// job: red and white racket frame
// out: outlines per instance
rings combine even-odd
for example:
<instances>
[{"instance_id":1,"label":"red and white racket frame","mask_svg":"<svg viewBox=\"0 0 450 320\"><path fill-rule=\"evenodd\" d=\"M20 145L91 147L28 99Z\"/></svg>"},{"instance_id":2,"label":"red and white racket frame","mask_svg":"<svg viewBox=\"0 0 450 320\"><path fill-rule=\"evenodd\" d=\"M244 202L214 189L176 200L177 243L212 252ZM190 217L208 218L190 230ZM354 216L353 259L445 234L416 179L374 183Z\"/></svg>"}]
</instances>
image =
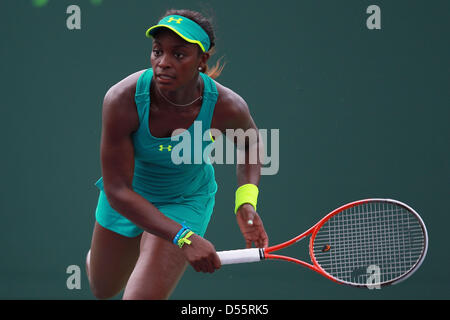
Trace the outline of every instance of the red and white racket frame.
<instances>
[{"instance_id":1,"label":"red and white racket frame","mask_svg":"<svg viewBox=\"0 0 450 320\"><path fill-rule=\"evenodd\" d=\"M223 264L229 264L251 262L255 262L267 259L272 259L283 260L299 264L312 270L339 284L345 284L355 286L354 284L337 279L321 268L314 255L313 248L315 238L319 230L329 219L343 211L355 206L365 204L371 202L389 202L403 207L415 215L420 222L423 230L425 246L421 257L409 271L409 272L395 279L381 284L381 286L395 284L408 278L413 272L419 268L425 258L428 247L428 238L427 231L422 219L416 211L407 205L399 201L391 199L371 198L356 201L346 204L332 211L324 217L313 226L301 234L287 241L280 244L265 248L253 248L218 252L220 258ZM307 237L309 235L311 235L309 245L309 253L312 264L303 261L292 257L274 254L274 252L287 247ZM355 285L358 287L367 287L363 285Z\"/></svg>"}]
</instances>

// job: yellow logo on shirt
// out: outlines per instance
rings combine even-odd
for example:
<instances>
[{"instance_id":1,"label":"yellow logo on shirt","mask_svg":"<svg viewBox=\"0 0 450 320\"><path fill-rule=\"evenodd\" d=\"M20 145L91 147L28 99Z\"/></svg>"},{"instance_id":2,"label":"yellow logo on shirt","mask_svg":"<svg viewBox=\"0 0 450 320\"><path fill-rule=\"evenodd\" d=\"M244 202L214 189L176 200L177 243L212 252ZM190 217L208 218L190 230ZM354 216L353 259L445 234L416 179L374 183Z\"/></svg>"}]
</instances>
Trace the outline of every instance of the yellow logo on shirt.
<instances>
[{"instance_id":1,"label":"yellow logo on shirt","mask_svg":"<svg viewBox=\"0 0 450 320\"><path fill-rule=\"evenodd\" d=\"M172 147L173 146L169 145L165 147L163 145L159 145L159 151L167 150L168 152L172 151Z\"/></svg>"}]
</instances>

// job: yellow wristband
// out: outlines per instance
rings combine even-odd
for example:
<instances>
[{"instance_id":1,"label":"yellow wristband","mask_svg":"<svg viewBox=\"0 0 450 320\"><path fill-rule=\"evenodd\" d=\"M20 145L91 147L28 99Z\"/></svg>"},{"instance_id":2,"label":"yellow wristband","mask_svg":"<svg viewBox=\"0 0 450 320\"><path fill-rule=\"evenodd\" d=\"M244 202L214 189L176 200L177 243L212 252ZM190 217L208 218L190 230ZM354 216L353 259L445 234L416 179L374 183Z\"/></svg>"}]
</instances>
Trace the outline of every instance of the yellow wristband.
<instances>
[{"instance_id":1,"label":"yellow wristband","mask_svg":"<svg viewBox=\"0 0 450 320\"><path fill-rule=\"evenodd\" d=\"M182 248L184 244L188 244L189 245L191 244L191 240L189 240L187 239L195 233L189 230L185 236L179 239L177 243L180 248Z\"/></svg>"},{"instance_id":2,"label":"yellow wristband","mask_svg":"<svg viewBox=\"0 0 450 320\"><path fill-rule=\"evenodd\" d=\"M235 214L236 214L240 206L245 203L248 203L252 205L256 211L257 200L258 196L259 190L257 186L253 184L245 184L241 186L236 190L235 210Z\"/></svg>"}]
</instances>

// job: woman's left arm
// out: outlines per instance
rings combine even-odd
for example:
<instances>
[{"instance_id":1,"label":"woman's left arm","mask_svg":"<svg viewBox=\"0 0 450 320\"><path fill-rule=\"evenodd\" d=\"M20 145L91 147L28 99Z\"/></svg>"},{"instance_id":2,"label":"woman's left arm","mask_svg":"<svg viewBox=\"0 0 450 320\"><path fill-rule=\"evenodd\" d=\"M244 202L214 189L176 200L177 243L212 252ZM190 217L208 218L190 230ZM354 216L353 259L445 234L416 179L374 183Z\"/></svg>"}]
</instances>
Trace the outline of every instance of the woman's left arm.
<instances>
[{"instance_id":1,"label":"woman's left arm","mask_svg":"<svg viewBox=\"0 0 450 320\"><path fill-rule=\"evenodd\" d=\"M221 117L224 121L226 129L234 129L233 139L237 152L237 168L236 166L238 188L247 184L258 186L260 180L261 170L261 160L259 156L265 153L259 151L264 147L256 125L251 116L247 103L238 95L233 92L225 101L226 106L222 106L221 110L226 110ZM268 246L268 237L263 225L263 223L253 204L245 202L237 208L236 215L237 222L246 242L246 247L249 248L253 245L260 248ZM257 189L252 186L253 191Z\"/></svg>"}]
</instances>

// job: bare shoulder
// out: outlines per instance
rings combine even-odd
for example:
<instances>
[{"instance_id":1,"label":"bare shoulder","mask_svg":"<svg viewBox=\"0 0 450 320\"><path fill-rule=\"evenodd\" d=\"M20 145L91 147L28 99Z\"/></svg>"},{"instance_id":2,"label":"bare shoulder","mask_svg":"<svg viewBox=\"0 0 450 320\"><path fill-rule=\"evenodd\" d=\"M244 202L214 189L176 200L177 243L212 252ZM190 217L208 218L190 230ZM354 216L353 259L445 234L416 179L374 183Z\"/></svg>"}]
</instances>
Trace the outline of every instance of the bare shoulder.
<instances>
[{"instance_id":1,"label":"bare shoulder","mask_svg":"<svg viewBox=\"0 0 450 320\"><path fill-rule=\"evenodd\" d=\"M139 77L145 70L141 70L130 75L120 81L112 86L107 92L103 101L109 104L121 105L130 101L133 102L136 89L136 84Z\"/></svg>"},{"instance_id":2,"label":"bare shoulder","mask_svg":"<svg viewBox=\"0 0 450 320\"><path fill-rule=\"evenodd\" d=\"M139 121L134 98L136 90L136 84L139 77L145 70L141 70L130 75L113 85L106 93L103 102L103 116L104 120L110 120L116 122L120 122L134 128L139 125Z\"/></svg>"},{"instance_id":3,"label":"bare shoulder","mask_svg":"<svg viewBox=\"0 0 450 320\"><path fill-rule=\"evenodd\" d=\"M229 128L231 129L240 128L247 129L253 122L251 117L249 108L245 100L241 96L231 89L215 81L218 92L218 99L215 107L213 119L211 126L222 131Z\"/></svg>"},{"instance_id":4,"label":"bare shoulder","mask_svg":"<svg viewBox=\"0 0 450 320\"><path fill-rule=\"evenodd\" d=\"M222 109L226 109L230 112L237 112L248 111L248 106L245 100L241 96L231 89L215 81L216 86L219 94L216 106Z\"/></svg>"}]
</instances>

